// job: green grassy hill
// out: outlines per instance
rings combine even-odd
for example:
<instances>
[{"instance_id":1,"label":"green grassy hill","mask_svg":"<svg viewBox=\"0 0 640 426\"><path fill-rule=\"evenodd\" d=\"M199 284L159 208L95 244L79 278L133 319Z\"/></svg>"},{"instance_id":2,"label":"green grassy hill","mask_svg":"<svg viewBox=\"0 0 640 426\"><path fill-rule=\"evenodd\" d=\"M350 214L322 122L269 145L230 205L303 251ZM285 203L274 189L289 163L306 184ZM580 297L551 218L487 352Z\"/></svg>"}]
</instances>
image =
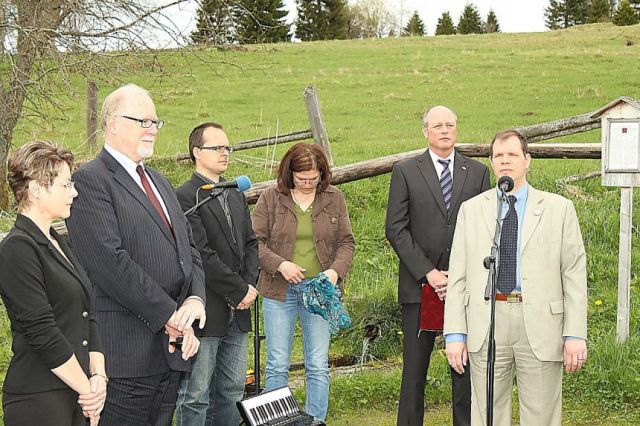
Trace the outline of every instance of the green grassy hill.
<instances>
[{"instance_id":1,"label":"green grassy hill","mask_svg":"<svg viewBox=\"0 0 640 426\"><path fill-rule=\"evenodd\" d=\"M337 166L426 146L419 121L426 107L442 103L457 111L459 119L459 139L463 142L488 142L497 130L544 122L597 109L621 94L640 99L640 25L625 28L599 23L548 33L479 35L323 42L253 46L245 52L198 51L192 54L167 51L161 58L167 76L138 69L125 79L152 90L160 117L168 123L161 131L157 155L186 152L186 140L191 129L202 121L222 122L233 142L307 128L308 123L301 92L310 83L317 87ZM640 424L640 358L638 273L640 265L640 245L634 229L632 279L632 338L625 346L614 345L615 337L619 190L601 187L598 179L568 185L556 183L561 177L600 169L598 160L533 160L530 181L536 187L565 195L576 204L588 253L590 361L582 373L565 378L565 407L570 424L590 424L596 412L618 424ZM348 285L347 301L356 323L381 322L384 335L371 349L377 357L396 357L401 350L395 290L398 263L383 234L388 175L341 186L347 197L357 242L357 255ZM67 97L60 97L64 111L39 126L27 120L21 121L14 137L17 144L33 138L58 140L73 148L80 158L89 157L84 141L84 82L77 78ZM397 403L398 377L394 375L339 382L332 397L332 419L366 409L362 401L392 412ZM278 146L276 153L262 149L238 152L228 175L248 174L254 182L268 179L272 174L261 162L280 157L290 144ZM431 373L440 385L427 390L430 404L445 404L448 399L448 375L443 356L435 356ZM358 327L337 337L332 349L335 353L358 355L363 339ZM178 185L190 176L189 164L155 163ZM571 141L600 141L600 131L564 138ZM120 83L100 84L100 99ZM7 336L2 364L6 369L9 341Z\"/></svg>"}]
</instances>

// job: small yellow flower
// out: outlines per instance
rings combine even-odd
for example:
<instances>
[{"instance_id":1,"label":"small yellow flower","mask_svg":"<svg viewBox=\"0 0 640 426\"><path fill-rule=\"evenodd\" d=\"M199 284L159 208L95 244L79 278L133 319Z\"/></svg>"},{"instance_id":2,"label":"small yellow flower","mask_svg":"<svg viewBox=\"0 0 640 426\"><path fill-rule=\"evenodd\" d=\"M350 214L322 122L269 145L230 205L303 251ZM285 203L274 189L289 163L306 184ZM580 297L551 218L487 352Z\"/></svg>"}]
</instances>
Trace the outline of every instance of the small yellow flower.
<instances>
[{"instance_id":1,"label":"small yellow flower","mask_svg":"<svg viewBox=\"0 0 640 426\"><path fill-rule=\"evenodd\" d=\"M403 335L403 331L399 330L397 331L397 335Z\"/></svg>"},{"instance_id":2,"label":"small yellow flower","mask_svg":"<svg viewBox=\"0 0 640 426\"><path fill-rule=\"evenodd\" d=\"M602 300L598 299L599 300L595 300L594 304L597 306L603 305L601 304L603 303Z\"/></svg>"}]
</instances>

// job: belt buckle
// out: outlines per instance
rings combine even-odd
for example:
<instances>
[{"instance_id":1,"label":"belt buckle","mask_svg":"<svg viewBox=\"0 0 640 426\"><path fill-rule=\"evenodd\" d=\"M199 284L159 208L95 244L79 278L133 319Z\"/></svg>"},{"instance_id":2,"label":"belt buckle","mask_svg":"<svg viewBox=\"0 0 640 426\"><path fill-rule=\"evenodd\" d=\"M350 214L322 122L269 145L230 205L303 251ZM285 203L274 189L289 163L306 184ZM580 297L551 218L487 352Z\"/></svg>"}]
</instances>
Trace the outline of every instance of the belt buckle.
<instances>
[{"instance_id":1,"label":"belt buckle","mask_svg":"<svg viewBox=\"0 0 640 426\"><path fill-rule=\"evenodd\" d=\"M521 297L520 293L511 293L507 295L506 296L506 301L509 303L518 303L521 301L520 297Z\"/></svg>"}]
</instances>

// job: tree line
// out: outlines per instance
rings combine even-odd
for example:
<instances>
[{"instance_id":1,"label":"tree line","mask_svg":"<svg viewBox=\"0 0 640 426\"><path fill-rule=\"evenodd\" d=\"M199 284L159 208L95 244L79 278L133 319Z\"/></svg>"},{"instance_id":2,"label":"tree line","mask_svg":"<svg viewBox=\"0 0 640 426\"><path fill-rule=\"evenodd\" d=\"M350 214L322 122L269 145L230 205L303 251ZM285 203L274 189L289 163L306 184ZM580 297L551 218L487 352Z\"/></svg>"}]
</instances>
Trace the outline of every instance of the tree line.
<instances>
[{"instance_id":1,"label":"tree line","mask_svg":"<svg viewBox=\"0 0 640 426\"><path fill-rule=\"evenodd\" d=\"M616 25L623 26L640 23L640 0L550 0L549 5L545 10L545 24L550 30L562 29L577 25L589 23L612 22Z\"/></svg>"},{"instance_id":2,"label":"tree line","mask_svg":"<svg viewBox=\"0 0 640 426\"><path fill-rule=\"evenodd\" d=\"M197 26L191 37L194 43L216 45L262 43L289 41L294 38L304 41L365 38L395 36L424 36L427 31L424 22L415 10L406 25L399 24L397 15L392 11L385 0L358 0L351 4L346 0L296 0L297 17L293 25L286 22L288 13L283 0L203 0L197 13ZM485 33L499 32L500 28L496 14L492 9L484 21L473 4L467 4L455 26L448 11L440 17L435 35Z\"/></svg>"}]
</instances>

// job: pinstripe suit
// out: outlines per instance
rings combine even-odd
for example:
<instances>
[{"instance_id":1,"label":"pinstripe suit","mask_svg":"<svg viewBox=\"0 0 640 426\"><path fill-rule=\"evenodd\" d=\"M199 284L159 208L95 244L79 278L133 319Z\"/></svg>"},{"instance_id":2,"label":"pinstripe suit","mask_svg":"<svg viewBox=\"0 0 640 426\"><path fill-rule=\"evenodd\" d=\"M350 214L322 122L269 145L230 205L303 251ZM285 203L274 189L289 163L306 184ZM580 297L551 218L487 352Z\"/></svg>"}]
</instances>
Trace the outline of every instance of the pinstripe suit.
<instances>
[{"instance_id":1,"label":"pinstripe suit","mask_svg":"<svg viewBox=\"0 0 640 426\"><path fill-rule=\"evenodd\" d=\"M131 378L163 374L172 371L189 371L189 362L182 361L179 351L169 355L167 338L164 332L166 322L187 297L193 295L205 300L204 276L200 256L191 238L189 225L183 214L172 187L166 178L150 168L145 168L163 200L173 228L174 237L165 225L141 188L111 154L104 149L97 158L77 170L73 175L79 194L72 208L72 218L66 220L70 236L94 286L93 294L97 320L104 341L107 373L111 378Z\"/></svg>"}]
</instances>

